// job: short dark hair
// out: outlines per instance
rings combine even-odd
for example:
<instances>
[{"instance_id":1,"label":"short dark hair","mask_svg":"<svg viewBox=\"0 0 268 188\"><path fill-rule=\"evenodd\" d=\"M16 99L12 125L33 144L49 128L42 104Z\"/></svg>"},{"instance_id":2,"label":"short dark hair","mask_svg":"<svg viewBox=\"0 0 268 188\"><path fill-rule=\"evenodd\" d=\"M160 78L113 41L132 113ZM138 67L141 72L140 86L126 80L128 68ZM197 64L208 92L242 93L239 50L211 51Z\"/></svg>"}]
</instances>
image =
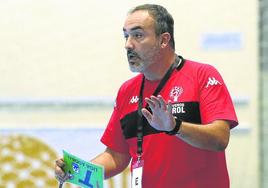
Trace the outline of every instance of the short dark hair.
<instances>
[{"instance_id":1,"label":"short dark hair","mask_svg":"<svg viewBox=\"0 0 268 188\"><path fill-rule=\"evenodd\" d=\"M140 10L147 10L150 16L152 16L155 22L155 31L157 36L165 32L167 32L170 34L171 38L169 42L170 46L175 50L174 31L174 22L173 18L169 12L162 6L154 4L143 4L145 5L140 5L135 7L129 11L129 14L133 13Z\"/></svg>"}]
</instances>

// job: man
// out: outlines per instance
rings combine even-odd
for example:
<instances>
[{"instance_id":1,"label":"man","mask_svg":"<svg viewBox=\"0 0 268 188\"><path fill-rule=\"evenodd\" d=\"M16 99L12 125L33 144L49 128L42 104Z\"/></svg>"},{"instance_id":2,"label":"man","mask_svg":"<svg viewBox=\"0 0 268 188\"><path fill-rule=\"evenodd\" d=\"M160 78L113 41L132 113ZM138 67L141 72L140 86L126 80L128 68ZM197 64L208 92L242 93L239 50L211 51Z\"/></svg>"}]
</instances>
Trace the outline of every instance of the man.
<instances>
[{"instance_id":1,"label":"man","mask_svg":"<svg viewBox=\"0 0 268 188\"><path fill-rule=\"evenodd\" d=\"M125 46L131 71L141 73L123 84L118 93L113 113L101 140L108 148L91 162L103 165L105 169L105 177L109 178L123 171L128 166L131 159L132 181L132 186L147 188L229 188L229 179L226 164L224 151L229 141L230 129L236 126L238 122L230 96L222 78L215 68L209 65L186 60L175 54L175 45L173 33L173 18L163 6L147 4L133 8L129 13L124 24L123 30L126 41ZM64 162L57 159L55 171L57 177L63 179L65 175L62 169Z\"/></svg>"}]
</instances>

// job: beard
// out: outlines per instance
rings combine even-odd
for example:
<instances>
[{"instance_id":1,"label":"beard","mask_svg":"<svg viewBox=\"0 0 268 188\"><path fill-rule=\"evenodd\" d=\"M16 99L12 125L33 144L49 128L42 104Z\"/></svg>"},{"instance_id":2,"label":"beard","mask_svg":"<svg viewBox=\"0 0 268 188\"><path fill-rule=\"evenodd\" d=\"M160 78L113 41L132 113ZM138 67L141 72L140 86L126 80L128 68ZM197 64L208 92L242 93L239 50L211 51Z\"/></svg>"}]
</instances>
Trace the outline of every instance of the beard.
<instances>
[{"instance_id":1,"label":"beard","mask_svg":"<svg viewBox=\"0 0 268 188\"><path fill-rule=\"evenodd\" d=\"M144 62L140 61L134 61L136 62L131 61L130 63L129 61L129 67L130 71L135 72L140 72L140 73L144 72L144 71L146 68L147 67Z\"/></svg>"},{"instance_id":2,"label":"beard","mask_svg":"<svg viewBox=\"0 0 268 188\"><path fill-rule=\"evenodd\" d=\"M127 52L127 56L130 70L133 72L141 72L143 71L145 66L144 67L144 63L143 63L141 58L137 53L132 50L128 50Z\"/></svg>"},{"instance_id":3,"label":"beard","mask_svg":"<svg viewBox=\"0 0 268 188\"><path fill-rule=\"evenodd\" d=\"M154 59L158 56L158 52L160 52L156 49L151 49L150 51L144 52L143 52L139 54L136 52L132 50L128 50L127 53L128 61L130 70L133 72L137 72L144 73L147 68L148 67L152 64L153 64L155 60Z\"/></svg>"}]
</instances>

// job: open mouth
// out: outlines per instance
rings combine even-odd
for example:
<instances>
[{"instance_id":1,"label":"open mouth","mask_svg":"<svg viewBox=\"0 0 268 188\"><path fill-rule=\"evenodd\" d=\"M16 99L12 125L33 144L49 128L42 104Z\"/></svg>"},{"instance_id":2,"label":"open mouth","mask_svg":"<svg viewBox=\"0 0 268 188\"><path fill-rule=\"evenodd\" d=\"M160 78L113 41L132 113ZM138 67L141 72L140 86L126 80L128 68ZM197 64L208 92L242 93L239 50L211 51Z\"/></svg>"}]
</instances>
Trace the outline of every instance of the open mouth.
<instances>
[{"instance_id":1,"label":"open mouth","mask_svg":"<svg viewBox=\"0 0 268 188\"><path fill-rule=\"evenodd\" d=\"M134 54L129 54L128 57L128 59L132 59L136 57Z\"/></svg>"},{"instance_id":2,"label":"open mouth","mask_svg":"<svg viewBox=\"0 0 268 188\"><path fill-rule=\"evenodd\" d=\"M128 61L132 64L134 64L134 62L132 62L138 59L138 55L134 52L129 52L127 53Z\"/></svg>"},{"instance_id":3,"label":"open mouth","mask_svg":"<svg viewBox=\"0 0 268 188\"><path fill-rule=\"evenodd\" d=\"M134 62L137 61L138 57L136 56L130 56L129 58L128 56L128 61L132 64L136 63Z\"/></svg>"}]
</instances>

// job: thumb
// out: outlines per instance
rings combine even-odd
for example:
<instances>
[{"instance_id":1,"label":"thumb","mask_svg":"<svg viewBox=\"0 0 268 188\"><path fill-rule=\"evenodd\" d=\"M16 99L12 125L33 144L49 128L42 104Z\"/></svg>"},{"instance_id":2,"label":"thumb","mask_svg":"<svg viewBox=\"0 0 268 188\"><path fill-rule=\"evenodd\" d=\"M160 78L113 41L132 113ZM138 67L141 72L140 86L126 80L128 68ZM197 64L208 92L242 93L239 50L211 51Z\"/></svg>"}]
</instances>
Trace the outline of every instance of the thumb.
<instances>
[{"instance_id":1,"label":"thumb","mask_svg":"<svg viewBox=\"0 0 268 188\"><path fill-rule=\"evenodd\" d=\"M149 123L151 122L152 118L152 114L145 108L144 107L141 111L144 117L146 118Z\"/></svg>"}]
</instances>

